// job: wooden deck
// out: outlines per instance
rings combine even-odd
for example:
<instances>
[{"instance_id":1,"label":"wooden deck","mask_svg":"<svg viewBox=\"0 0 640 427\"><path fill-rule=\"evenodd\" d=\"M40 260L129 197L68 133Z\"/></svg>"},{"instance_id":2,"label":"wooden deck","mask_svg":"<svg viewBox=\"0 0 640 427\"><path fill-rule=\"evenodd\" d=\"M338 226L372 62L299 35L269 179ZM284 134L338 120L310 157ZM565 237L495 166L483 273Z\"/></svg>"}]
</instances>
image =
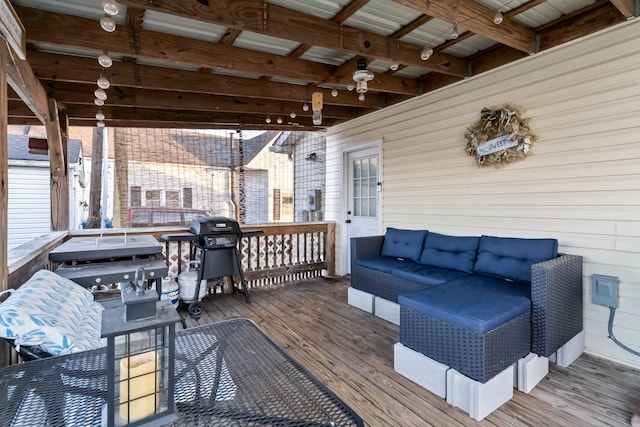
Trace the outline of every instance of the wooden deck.
<instances>
[{"instance_id":1,"label":"wooden deck","mask_svg":"<svg viewBox=\"0 0 640 427\"><path fill-rule=\"evenodd\" d=\"M528 395L515 390L513 399L479 423L460 410L449 406L445 401L393 371L393 344L398 341L399 327L346 304L348 280L318 278L300 282L268 286L251 290L251 304L246 304L240 294L216 295L204 300L204 314L197 322L186 315L189 327L230 318L243 317L252 319L270 336L357 412L369 426L452 426L467 425L498 426L628 426L632 411L640 402L640 372L593 356L583 355L567 369L551 364L549 375Z\"/></svg>"}]
</instances>

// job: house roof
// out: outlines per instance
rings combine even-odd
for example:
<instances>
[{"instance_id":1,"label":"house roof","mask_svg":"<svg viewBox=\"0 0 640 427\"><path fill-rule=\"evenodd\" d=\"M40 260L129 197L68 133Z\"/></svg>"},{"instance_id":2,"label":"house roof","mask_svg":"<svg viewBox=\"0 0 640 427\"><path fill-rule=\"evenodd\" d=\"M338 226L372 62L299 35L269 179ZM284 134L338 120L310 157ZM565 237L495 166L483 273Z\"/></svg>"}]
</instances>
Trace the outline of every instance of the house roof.
<instances>
[{"instance_id":1,"label":"house roof","mask_svg":"<svg viewBox=\"0 0 640 427\"><path fill-rule=\"evenodd\" d=\"M174 1L118 0L121 9L113 18L117 28L110 34L101 29L98 21L105 16L100 0L15 0L11 1L26 31L27 61L48 96L55 99L69 117L71 126L95 126L98 107L93 104L96 81L101 74L109 79L108 98L101 110L109 127L148 127L304 130L328 127L437 89L606 28L637 15L636 0L364 0L186 0ZM32 111L10 89L9 122L15 124L36 122ZM359 59L366 62L367 69L375 74L362 101L355 90L350 90ZM323 94L322 123L318 127L312 123L312 111L301 108L311 103L314 91ZM113 67L102 69L95 59L104 51L114 60ZM502 16L502 23L493 23L498 11Z\"/></svg>"},{"instance_id":2,"label":"house roof","mask_svg":"<svg viewBox=\"0 0 640 427\"><path fill-rule=\"evenodd\" d=\"M124 138L127 149L127 157L130 161L151 162L162 162L191 165L222 167L235 167L239 165L238 150L230 147L232 138L236 147L239 142L240 135L235 132L231 132L225 135L204 132L175 129L123 129L115 132L116 144L120 143L119 138ZM276 131L266 131L254 137L242 140L244 164L249 163L263 148L281 133Z\"/></svg>"},{"instance_id":3,"label":"house roof","mask_svg":"<svg viewBox=\"0 0 640 427\"><path fill-rule=\"evenodd\" d=\"M8 134L8 160L49 161L49 155L33 154L29 153L28 142L30 137L27 135L16 135ZM77 163L81 157L82 141L77 139L69 139L69 143L68 147L69 153L69 163L72 164Z\"/></svg>"}]
</instances>

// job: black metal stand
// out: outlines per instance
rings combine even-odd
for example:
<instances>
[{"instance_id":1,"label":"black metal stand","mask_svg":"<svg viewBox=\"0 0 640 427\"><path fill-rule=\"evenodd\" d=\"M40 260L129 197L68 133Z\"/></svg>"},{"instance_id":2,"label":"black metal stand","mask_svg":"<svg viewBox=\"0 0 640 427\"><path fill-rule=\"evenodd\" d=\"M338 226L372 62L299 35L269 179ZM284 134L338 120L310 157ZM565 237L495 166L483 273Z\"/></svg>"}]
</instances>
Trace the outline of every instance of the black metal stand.
<instances>
[{"instance_id":1,"label":"black metal stand","mask_svg":"<svg viewBox=\"0 0 640 427\"><path fill-rule=\"evenodd\" d=\"M234 293L239 292L244 295L247 303L251 303L248 288L248 284L244 276L238 253L236 247L218 248L204 248L196 245L196 252L200 249L200 265L196 287L195 296L199 295L202 280L229 277L232 283ZM189 304L188 310L190 315L196 318L200 316L202 311L202 305L200 301L194 301ZM240 277L240 287L236 286L234 279L235 274Z\"/></svg>"}]
</instances>

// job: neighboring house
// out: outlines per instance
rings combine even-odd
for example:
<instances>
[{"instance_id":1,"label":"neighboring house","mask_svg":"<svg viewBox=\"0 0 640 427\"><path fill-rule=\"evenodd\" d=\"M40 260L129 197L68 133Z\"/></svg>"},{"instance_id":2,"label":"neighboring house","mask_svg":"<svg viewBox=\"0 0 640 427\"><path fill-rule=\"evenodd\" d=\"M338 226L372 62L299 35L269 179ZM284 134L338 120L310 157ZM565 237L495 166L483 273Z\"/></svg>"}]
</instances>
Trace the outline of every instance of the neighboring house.
<instances>
[{"instance_id":1,"label":"neighboring house","mask_svg":"<svg viewBox=\"0 0 640 427\"><path fill-rule=\"evenodd\" d=\"M274 142L269 150L279 153L286 153L293 161L293 182L294 190L292 195L294 205L293 221L298 222L318 221L323 220L324 202L325 197L326 149L326 139L323 132L283 132Z\"/></svg>"},{"instance_id":2,"label":"neighboring house","mask_svg":"<svg viewBox=\"0 0 640 427\"><path fill-rule=\"evenodd\" d=\"M293 220L292 215L283 215L282 200L283 194L292 195L291 160L285 156L269 152L268 146L280 132L264 132L257 136L240 141L240 135L233 132L225 134L213 134L207 131L152 129L115 129L114 141L115 151L115 181L122 194L126 191L127 202L119 214L121 218L126 218L126 211L129 207L146 206L160 206L203 209L215 216L235 217L238 206L245 206L243 223L251 224ZM243 173L240 167L240 142L242 146ZM115 226L123 226L124 222L115 218ZM126 171L120 164L127 164Z\"/></svg>"},{"instance_id":3,"label":"neighboring house","mask_svg":"<svg viewBox=\"0 0 640 427\"><path fill-rule=\"evenodd\" d=\"M29 135L16 135L8 134L8 249L11 249L51 231L50 175L49 156L29 153L28 147ZM77 229L80 225L82 213L82 204L81 192L85 185L81 141L76 139L69 139L69 229Z\"/></svg>"}]
</instances>

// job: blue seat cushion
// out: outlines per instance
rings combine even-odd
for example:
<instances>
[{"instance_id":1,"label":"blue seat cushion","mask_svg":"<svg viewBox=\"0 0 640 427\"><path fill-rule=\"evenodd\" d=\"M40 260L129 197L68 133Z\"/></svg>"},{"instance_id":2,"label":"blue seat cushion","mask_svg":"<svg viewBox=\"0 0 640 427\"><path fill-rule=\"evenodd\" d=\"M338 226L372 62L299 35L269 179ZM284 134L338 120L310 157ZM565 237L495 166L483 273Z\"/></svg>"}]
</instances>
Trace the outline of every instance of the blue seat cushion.
<instances>
[{"instance_id":1,"label":"blue seat cushion","mask_svg":"<svg viewBox=\"0 0 640 427\"><path fill-rule=\"evenodd\" d=\"M472 274L475 263L480 237L475 237L451 236L430 232L426 237L424 247L419 262L421 264L461 271Z\"/></svg>"},{"instance_id":2,"label":"blue seat cushion","mask_svg":"<svg viewBox=\"0 0 640 427\"><path fill-rule=\"evenodd\" d=\"M398 258L414 261L418 261L420 257L427 232L423 230L405 230L388 227L386 231L381 251L381 255L389 257Z\"/></svg>"},{"instance_id":3,"label":"blue seat cushion","mask_svg":"<svg viewBox=\"0 0 640 427\"><path fill-rule=\"evenodd\" d=\"M509 238L486 236L482 236L479 243L478 256L474 269L474 273L490 276L509 279L518 282L531 284L531 266L536 263L555 258L558 254L558 244L556 239L537 239Z\"/></svg>"},{"instance_id":4,"label":"blue seat cushion","mask_svg":"<svg viewBox=\"0 0 640 427\"><path fill-rule=\"evenodd\" d=\"M356 259L355 264L360 267L368 268L373 270L391 274L393 269L404 264L413 264L412 262L399 260L397 258L393 258L384 256L379 256L379 257Z\"/></svg>"},{"instance_id":5,"label":"blue seat cushion","mask_svg":"<svg viewBox=\"0 0 640 427\"><path fill-rule=\"evenodd\" d=\"M406 262L394 267L392 270L392 274L397 277L417 283L432 286L436 286L455 279L467 276L469 275L461 271L454 270L437 267L423 265L410 262Z\"/></svg>"},{"instance_id":6,"label":"blue seat cushion","mask_svg":"<svg viewBox=\"0 0 640 427\"><path fill-rule=\"evenodd\" d=\"M530 310L530 289L527 285L511 283L501 279L483 276L474 275L452 281L443 285L400 295L398 299L399 304L440 320L477 333L485 333L517 317Z\"/></svg>"}]
</instances>

